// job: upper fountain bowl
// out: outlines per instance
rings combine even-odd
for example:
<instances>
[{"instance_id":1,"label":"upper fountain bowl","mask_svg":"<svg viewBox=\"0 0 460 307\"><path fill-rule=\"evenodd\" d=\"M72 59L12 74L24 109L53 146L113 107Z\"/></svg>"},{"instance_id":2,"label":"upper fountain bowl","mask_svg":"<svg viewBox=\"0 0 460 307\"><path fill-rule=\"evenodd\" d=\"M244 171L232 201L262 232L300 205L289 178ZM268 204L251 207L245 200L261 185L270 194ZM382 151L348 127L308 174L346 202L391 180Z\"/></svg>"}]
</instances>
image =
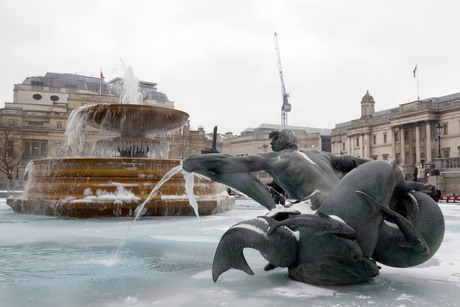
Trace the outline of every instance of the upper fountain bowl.
<instances>
[{"instance_id":1,"label":"upper fountain bowl","mask_svg":"<svg viewBox=\"0 0 460 307\"><path fill-rule=\"evenodd\" d=\"M107 131L120 132L123 137L142 137L146 134L151 133L158 133L170 131L182 127L188 119L189 115L182 111L174 109L148 105L130 104L98 104L85 107L80 111L85 118L86 123L96 128Z\"/></svg>"}]
</instances>

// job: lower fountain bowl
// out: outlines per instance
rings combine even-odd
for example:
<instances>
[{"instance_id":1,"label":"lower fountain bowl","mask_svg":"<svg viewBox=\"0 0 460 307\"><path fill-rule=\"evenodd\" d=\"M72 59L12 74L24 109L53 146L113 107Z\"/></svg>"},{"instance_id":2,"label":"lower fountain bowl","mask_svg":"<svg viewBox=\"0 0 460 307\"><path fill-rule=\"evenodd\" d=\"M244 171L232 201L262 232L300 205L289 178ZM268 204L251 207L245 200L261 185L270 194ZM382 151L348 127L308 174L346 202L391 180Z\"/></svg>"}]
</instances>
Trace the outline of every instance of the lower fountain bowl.
<instances>
[{"instance_id":1,"label":"lower fountain bowl","mask_svg":"<svg viewBox=\"0 0 460 307\"><path fill-rule=\"evenodd\" d=\"M134 216L136 208L146 200L155 186L168 171L180 164L180 160L164 159L132 158L66 158L62 159L44 159L31 161L27 169L27 182L24 194L19 197L7 199L7 203L17 213L83 218L100 217L121 217ZM185 193L185 181L182 172L178 172L162 185L157 193L144 207L143 216L193 215L194 211ZM225 186L208 180L195 178L194 192L198 205L198 214L203 215L209 215L228 210L234 207L234 197L228 195Z\"/></svg>"}]
</instances>

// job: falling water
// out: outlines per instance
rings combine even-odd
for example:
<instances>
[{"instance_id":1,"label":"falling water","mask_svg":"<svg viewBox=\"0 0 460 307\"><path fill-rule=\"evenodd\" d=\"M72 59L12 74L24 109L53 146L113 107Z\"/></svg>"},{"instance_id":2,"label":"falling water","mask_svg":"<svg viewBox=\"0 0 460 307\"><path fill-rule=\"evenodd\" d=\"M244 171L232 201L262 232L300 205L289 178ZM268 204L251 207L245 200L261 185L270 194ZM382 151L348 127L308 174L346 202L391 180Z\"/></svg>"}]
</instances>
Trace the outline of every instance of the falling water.
<instances>
[{"instance_id":1,"label":"falling water","mask_svg":"<svg viewBox=\"0 0 460 307\"><path fill-rule=\"evenodd\" d=\"M127 237L134 222L138 220L139 218L144 212L145 205L156 195L163 184L169 180L173 176L182 171L184 176L185 181L186 193L189 198L189 203L193 209L199 221L200 219L198 209L198 204L195 197L193 193L194 181L194 174L183 171L182 164L176 166L166 173L162 178L155 186L145 201L134 210L135 218L130 224L117 249L117 251L113 259L111 259L110 263L117 264L120 260L119 258L120 252L126 241Z\"/></svg>"},{"instance_id":2,"label":"falling water","mask_svg":"<svg viewBox=\"0 0 460 307\"><path fill-rule=\"evenodd\" d=\"M136 221L143 213L145 205L157 194L161 186L173 176L178 173L182 170L182 165L177 165L165 174L161 180L157 183L145 201L135 209L135 217L134 221Z\"/></svg>"},{"instance_id":3,"label":"falling water","mask_svg":"<svg viewBox=\"0 0 460 307\"><path fill-rule=\"evenodd\" d=\"M189 204L193 207L195 214L198 218L199 220L198 204L195 197L193 190L194 186L194 174L192 173L186 172L185 170L181 170L185 180L185 190L187 195L189 199Z\"/></svg>"},{"instance_id":4,"label":"falling water","mask_svg":"<svg viewBox=\"0 0 460 307\"><path fill-rule=\"evenodd\" d=\"M86 133L82 130L86 127L84 125L86 121L86 113L81 111L87 106L83 106L73 110L70 115L65 132L65 142L64 144L65 154L70 157L81 156L82 152L83 152L86 140Z\"/></svg>"}]
</instances>

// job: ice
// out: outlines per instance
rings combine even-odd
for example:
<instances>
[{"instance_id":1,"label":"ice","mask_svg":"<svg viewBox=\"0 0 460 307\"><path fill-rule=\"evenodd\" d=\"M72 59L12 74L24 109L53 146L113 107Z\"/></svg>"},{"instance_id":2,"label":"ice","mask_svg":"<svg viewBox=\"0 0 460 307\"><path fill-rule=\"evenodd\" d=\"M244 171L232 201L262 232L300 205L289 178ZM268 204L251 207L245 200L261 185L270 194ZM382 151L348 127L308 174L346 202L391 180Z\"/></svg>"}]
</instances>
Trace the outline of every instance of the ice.
<instances>
[{"instance_id":1,"label":"ice","mask_svg":"<svg viewBox=\"0 0 460 307\"><path fill-rule=\"evenodd\" d=\"M439 250L428 262L413 268L400 269L383 266L378 276L368 283L348 286L320 287L297 282L289 278L286 269L277 269L267 272L263 270L266 262L257 250L245 249L245 257L256 275L250 276L241 271L231 270L222 274L216 283L212 282L211 269L215 250L222 234L234 224L267 213L266 209L250 200L237 199L234 210L210 216L202 216L199 221L196 216L178 217L142 217L134 223L132 218L112 218L72 219L16 214L0 199L0 306L366 306L455 306L460 299L460 206L453 204L440 205L446 219L446 233L444 241ZM125 235L127 240L119 252L121 257L115 257L121 240Z\"/></svg>"}]
</instances>

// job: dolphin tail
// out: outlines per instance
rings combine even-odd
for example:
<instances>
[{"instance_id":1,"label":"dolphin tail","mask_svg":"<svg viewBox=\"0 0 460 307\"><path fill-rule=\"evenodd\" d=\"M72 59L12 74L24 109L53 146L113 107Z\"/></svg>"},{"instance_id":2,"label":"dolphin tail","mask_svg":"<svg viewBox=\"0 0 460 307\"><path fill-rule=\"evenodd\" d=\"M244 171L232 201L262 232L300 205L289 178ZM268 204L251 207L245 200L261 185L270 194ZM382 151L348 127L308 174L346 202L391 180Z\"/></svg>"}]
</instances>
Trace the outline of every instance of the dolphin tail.
<instances>
[{"instance_id":1,"label":"dolphin tail","mask_svg":"<svg viewBox=\"0 0 460 307\"><path fill-rule=\"evenodd\" d=\"M421 234L414 226L411 222L401 215L395 211L383 205L378 202L365 192L359 191L355 191L360 194L367 200L369 204L374 205L386 214L394 221L401 231L406 238L407 242L401 242L400 245L402 247L409 247L416 251L423 254L430 254L430 248Z\"/></svg>"},{"instance_id":2,"label":"dolphin tail","mask_svg":"<svg viewBox=\"0 0 460 307\"><path fill-rule=\"evenodd\" d=\"M243 251L244 247L248 247L244 239L245 235L251 235L252 231L246 229L230 228L223 236L220 241L215 254L212 269L212 277L214 282L216 282L219 276L223 273L233 268L243 271L249 275L254 275L254 273L248 264L244 256Z\"/></svg>"},{"instance_id":3,"label":"dolphin tail","mask_svg":"<svg viewBox=\"0 0 460 307\"><path fill-rule=\"evenodd\" d=\"M286 227L276 228L271 236L266 235L270 224L264 219L257 218L236 224L227 231L222 237L218 245L214 258L212 270L213 281L215 282L221 274L233 268L243 271L250 275L254 275L245 258L243 252L243 248L253 248L259 250L263 257L269 261L275 267L287 267L291 266L295 263L297 255L298 245L296 237Z\"/></svg>"},{"instance_id":4,"label":"dolphin tail","mask_svg":"<svg viewBox=\"0 0 460 307\"><path fill-rule=\"evenodd\" d=\"M399 229L385 223L383 225L377 245L372 256L377 261L388 266L399 267L409 267L421 264L431 258L439 248L443 240L445 229L445 224L442 212L436 202L431 199L431 197L421 192L416 191L407 193L405 196L400 198L398 207L403 207L407 208L407 217L425 240L429 247L430 252L426 254L418 252L411 248L404 247L407 242L406 235Z\"/></svg>"}]
</instances>

